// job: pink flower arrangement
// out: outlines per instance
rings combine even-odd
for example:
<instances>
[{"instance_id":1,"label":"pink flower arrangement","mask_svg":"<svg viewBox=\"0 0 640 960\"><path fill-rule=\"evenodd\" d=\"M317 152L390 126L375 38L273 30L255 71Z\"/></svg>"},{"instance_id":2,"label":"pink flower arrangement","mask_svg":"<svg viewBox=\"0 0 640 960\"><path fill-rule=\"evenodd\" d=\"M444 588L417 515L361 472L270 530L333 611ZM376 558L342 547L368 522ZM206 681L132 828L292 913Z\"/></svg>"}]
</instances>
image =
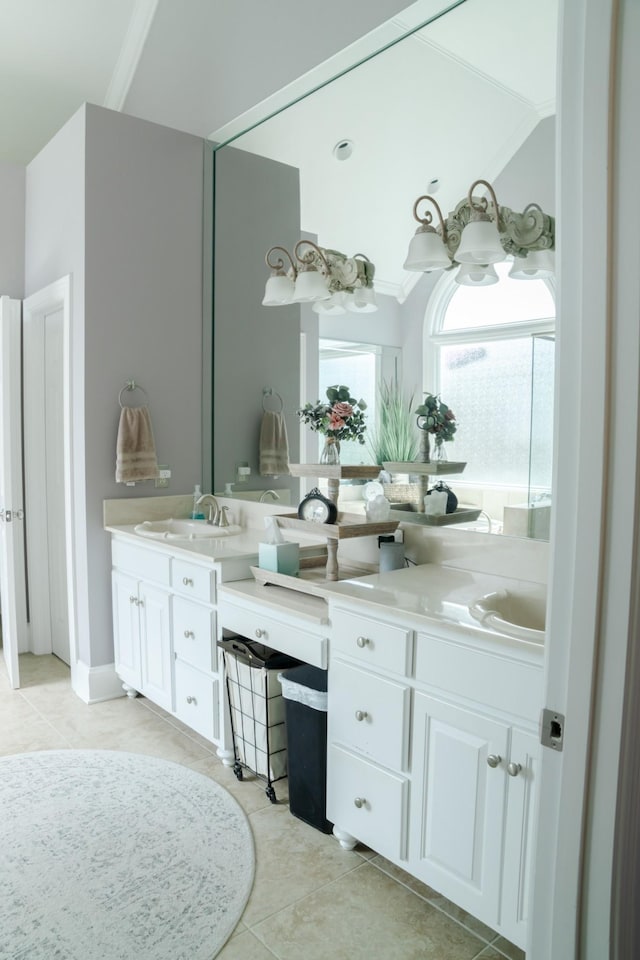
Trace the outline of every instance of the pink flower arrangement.
<instances>
[{"instance_id":1,"label":"pink flower arrangement","mask_svg":"<svg viewBox=\"0 0 640 960\"><path fill-rule=\"evenodd\" d=\"M361 445L365 443L364 435L366 427L363 412L366 408L366 403L362 400L356 401L350 394L348 386L335 385L327 388L326 394L329 402L318 401L314 404L308 403L298 411L298 415L302 421L310 426L311 430L322 433L326 436L331 436L336 440L357 440Z\"/></svg>"}]
</instances>

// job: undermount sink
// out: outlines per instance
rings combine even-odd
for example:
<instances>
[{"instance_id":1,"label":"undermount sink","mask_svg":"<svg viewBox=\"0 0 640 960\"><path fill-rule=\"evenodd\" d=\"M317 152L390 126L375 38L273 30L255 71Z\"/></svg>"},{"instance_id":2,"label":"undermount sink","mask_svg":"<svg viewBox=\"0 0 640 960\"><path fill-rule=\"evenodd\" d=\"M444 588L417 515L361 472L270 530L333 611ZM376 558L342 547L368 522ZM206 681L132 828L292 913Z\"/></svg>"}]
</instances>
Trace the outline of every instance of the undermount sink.
<instances>
[{"instance_id":1,"label":"undermount sink","mask_svg":"<svg viewBox=\"0 0 640 960\"><path fill-rule=\"evenodd\" d=\"M484 595L468 607L472 616L486 626L514 638L543 644L545 633L546 603L544 596L529 594L515 594L505 590L498 590Z\"/></svg>"},{"instance_id":2,"label":"undermount sink","mask_svg":"<svg viewBox=\"0 0 640 960\"><path fill-rule=\"evenodd\" d=\"M134 531L138 535L154 539L175 540L194 540L226 537L239 532L239 528L217 527L202 520L172 519L149 521L145 521L135 526Z\"/></svg>"}]
</instances>

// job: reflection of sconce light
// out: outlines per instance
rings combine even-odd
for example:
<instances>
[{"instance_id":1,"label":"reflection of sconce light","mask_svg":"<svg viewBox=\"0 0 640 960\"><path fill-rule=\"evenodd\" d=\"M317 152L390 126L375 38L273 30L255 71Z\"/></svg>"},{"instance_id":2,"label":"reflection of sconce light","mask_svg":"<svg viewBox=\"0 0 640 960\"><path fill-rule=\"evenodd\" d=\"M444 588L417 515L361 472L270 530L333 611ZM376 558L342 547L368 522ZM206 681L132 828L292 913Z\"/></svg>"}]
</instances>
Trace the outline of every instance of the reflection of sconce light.
<instances>
[{"instance_id":1,"label":"reflection of sconce light","mask_svg":"<svg viewBox=\"0 0 640 960\"><path fill-rule=\"evenodd\" d=\"M272 272L267 282L262 303L269 306L297 303L312 303L314 311L322 315L339 315L348 311L365 313L377 310L373 281L375 266L364 254L357 254L350 259L338 251L325 249L308 240L300 240L293 249L298 266L284 247L274 245L267 253L265 259ZM291 264L285 270L285 260L280 256L272 261L275 250L285 254Z\"/></svg>"},{"instance_id":2,"label":"reflection of sconce light","mask_svg":"<svg viewBox=\"0 0 640 960\"><path fill-rule=\"evenodd\" d=\"M411 241L404 268L411 271L426 272L461 265L455 278L457 282L466 285L487 285L497 282L497 276L491 265L511 254L516 259L509 276L519 279L539 278L553 276L554 219L543 212L537 204L529 204L521 215L499 205L491 184L484 180L477 180L471 186L467 195L445 219L436 201L429 195L420 196L414 205L413 215L420 225ZM436 228L432 226L433 215L428 210L423 218L418 213L418 206L423 201L429 201L436 209L440 223ZM490 200L484 197L474 198L473 191L479 184L487 188Z\"/></svg>"}]
</instances>

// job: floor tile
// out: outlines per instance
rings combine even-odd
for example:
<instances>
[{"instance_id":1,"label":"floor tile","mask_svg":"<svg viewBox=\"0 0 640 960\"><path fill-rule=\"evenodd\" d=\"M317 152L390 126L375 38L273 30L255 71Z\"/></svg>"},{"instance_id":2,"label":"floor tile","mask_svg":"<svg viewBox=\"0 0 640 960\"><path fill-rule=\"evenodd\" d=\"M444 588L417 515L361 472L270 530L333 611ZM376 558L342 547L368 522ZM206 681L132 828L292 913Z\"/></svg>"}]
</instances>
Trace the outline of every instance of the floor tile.
<instances>
[{"instance_id":1,"label":"floor tile","mask_svg":"<svg viewBox=\"0 0 640 960\"><path fill-rule=\"evenodd\" d=\"M495 931L453 903L430 887L379 855L375 855L370 862L380 869L441 910L450 917L463 925L472 932L489 943L495 938Z\"/></svg>"},{"instance_id":2,"label":"floor tile","mask_svg":"<svg viewBox=\"0 0 640 960\"><path fill-rule=\"evenodd\" d=\"M501 959L505 956L509 960L525 960L525 953L519 948L502 937L497 937L492 943L492 947L497 951L498 955Z\"/></svg>"},{"instance_id":3,"label":"floor tile","mask_svg":"<svg viewBox=\"0 0 640 960\"><path fill-rule=\"evenodd\" d=\"M334 960L370 960L377 957L386 960L473 960L483 946L483 942L458 924L368 863L362 863L360 867L253 927L253 932L283 960L325 960L329 956Z\"/></svg>"},{"instance_id":4,"label":"floor tile","mask_svg":"<svg viewBox=\"0 0 640 960\"><path fill-rule=\"evenodd\" d=\"M258 939L249 931L245 931L230 939L222 950L217 956L218 960L273 960L275 955ZM297 960L302 960L302 955Z\"/></svg>"},{"instance_id":5,"label":"floor tile","mask_svg":"<svg viewBox=\"0 0 640 960\"><path fill-rule=\"evenodd\" d=\"M333 838L307 825L291 815L285 805L270 805L251 814L250 821L255 839L257 860L254 887L242 919L250 928L259 921L362 864L362 858L352 852L342 850Z\"/></svg>"}]
</instances>

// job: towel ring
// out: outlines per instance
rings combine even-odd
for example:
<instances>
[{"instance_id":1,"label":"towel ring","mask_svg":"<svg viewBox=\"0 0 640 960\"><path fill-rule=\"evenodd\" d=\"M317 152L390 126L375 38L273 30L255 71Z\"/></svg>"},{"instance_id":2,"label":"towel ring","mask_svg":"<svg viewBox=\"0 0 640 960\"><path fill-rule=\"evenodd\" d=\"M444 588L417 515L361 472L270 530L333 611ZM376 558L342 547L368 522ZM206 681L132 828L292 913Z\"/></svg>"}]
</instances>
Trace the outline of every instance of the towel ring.
<instances>
[{"instance_id":1,"label":"towel ring","mask_svg":"<svg viewBox=\"0 0 640 960\"><path fill-rule=\"evenodd\" d=\"M118 397L118 401L121 408L128 406L123 403L122 398L125 391L139 390L144 396L146 404L148 404L148 396L145 390L133 380L128 380L121 390Z\"/></svg>"},{"instance_id":2,"label":"towel ring","mask_svg":"<svg viewBox=\"0 0 640 960\"><path fill-rule=\"evenodd\" d=\"M268 412L281 412L283 409L283 400L280 394L276 392L271 388L263 388L263 398L262 403L263 411ZM279 406L275 410L265 405L269 399L279 403Z\"/></svg>"}]
</instances>

